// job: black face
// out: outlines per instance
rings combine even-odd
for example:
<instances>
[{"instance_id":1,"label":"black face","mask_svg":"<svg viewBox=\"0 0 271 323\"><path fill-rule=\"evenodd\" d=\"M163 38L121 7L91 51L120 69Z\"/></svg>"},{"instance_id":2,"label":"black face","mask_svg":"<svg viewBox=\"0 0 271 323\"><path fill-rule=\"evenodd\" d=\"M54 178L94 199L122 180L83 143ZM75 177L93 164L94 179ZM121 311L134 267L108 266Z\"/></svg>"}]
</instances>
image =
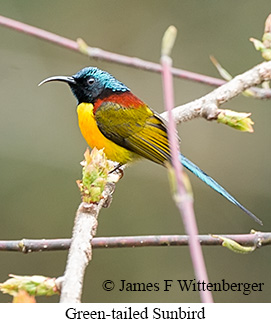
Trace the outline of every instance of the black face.
<instances>
[{"instance_id":1,"label":"black face","mask_svg":"<svg viewBox=\"0 0 271 323\"><path fill-rule=\"evenodd\" d=\"M103 83L98 80L92 76L86 76L76 77L76 74L73 78L75 82L73 83L68 82L71 89L78 101L78 103L86 102L87 103L94 103L97 98L101 95L104 90L105 89Z\"/></svg>"}]
</instances>

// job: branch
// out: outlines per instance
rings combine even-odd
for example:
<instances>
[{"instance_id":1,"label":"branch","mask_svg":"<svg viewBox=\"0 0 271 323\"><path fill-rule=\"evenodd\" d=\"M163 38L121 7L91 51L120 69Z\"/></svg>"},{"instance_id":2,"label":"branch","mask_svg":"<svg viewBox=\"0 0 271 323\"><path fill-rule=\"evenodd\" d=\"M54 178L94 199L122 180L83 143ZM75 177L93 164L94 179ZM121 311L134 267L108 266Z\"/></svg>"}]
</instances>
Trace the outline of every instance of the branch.
<instances>
[{"instance_id":1,"label":"branch","mask_svg":"<svg viewBox=\"0 0 271 323\"><path fill-rule=\"evenodd\" d=\"M107 51L97 48L88 46L86 43L79 38L77 42L72 40L44 30L18 21L2 16L0 16L0 25L47 41L90 57L96 59L108 61L153 72L160 73L162 72L162 68L160 64L155 63L137 58L118 54ZM217 87L226 83L226 81L224 80L176 68L171 68L172 75L179 78L189 80L206 84ZM264 99L271 99L271 90L266 89L252 88L255 93L255 98Z\"/></svg>"},{"instance_id":2,"label":"branch","mask_svg":"<svg viewBox=\"0 0 271 323\"><path fill-rule=\"evenodd\" d=\"M270 64L266 63L262 63L244 74L238 76L228 83L224 80L207 76L176 68L171 68L172 75L180 78L194 81L216 86L220 86L218 93L214 91L200 99L194 101L177 107L173 111L175 122L181 122L193 119L199 117L203 117L209 120L216 120L221 111L218 109L219 105L227 101L248 88L254 92L253 98L266 99L271 99L271 90L252 87L261 83L265 80L270 80ZM41 29L0 15L0 25L25 33L50 42L71 50L75 51L93 58L113 62L154 72L161 73L162 69L161 65L134 57L130 57L114 53L97 48L88 46L81 38L77 42L50 32ZM228 86L229 83L234 82L243 76L245 75L245 79L240 79L241 83L237 82L237 86L236 90ZM262 66L265 70L264 73L269 74L269 78L263 76L258 68ZM253 77L253 73L256 69L257 78L254 83ZM226 101L219 102L222 97L227 97ZM163 115L167 120L167 114L165 113Z\"/></svg>"},{"instance_id":3,"label":"branch","mask_svg":"<svg viewBox=\"0 0 271 323\"><path fill-rule=\"evenodd\" d=\"M176 181L176 192L173 193L175 202L177 207L178 208L184 224L185 230L189 237L189 249L195 275L197 280L204 281L208 284L208 276L200 244L197 238L198 233L193 204L193 198L189 191L185 185L185 181L182 164L180 162L179 157L180 155L178 139L176 135L177 131L172 112L174 105L174 99L173 80L171 72L172 60L170 56L173 45L175 41L177 31L174 26L170 26L166 31L163 38L162 45L161 63L163 70L162 77L163 75L164 104L168 114L168 132L169 142L172 159L172 165L168 166L170 172L173 167L174 176L174 181ZM201 290L199 291L202 302L207 303L213 303L212 293L208 290Z\"/></svg>"},{"instance_id":4,"label":"branch","mask_svg":"<svg viewBox=\"0 0 271 323\"><path fill-rule=\"evenodd\" d=\"M92 248L97 249L125 248L152 247L188 246L188 241L189 239L187 235L149 235L147 236L134 236L112 237L95 237L91 242ZM7 251L27 253L51 251L59 251L68 250L70 247L71 239L24 239L20 240L0 241L0 251ZM233 234L219 235L220 236L231 239L245 246L253 246L257 245L258 248L271 245L271 232L255 232L248 234ZM215 237L219 234L213 234L211 235L198 235L197 237L202 246L217 246L222 245L221 239Z\"/></svg>"},{"instance_id":5,"label":"branch","mask_svg":"<svg viewBox=\"0 0 271 323\"><path fill-rule=\"evenodd\" d=\"M107 159L102 149L98 151L95 147L90 154L88 148L84 154L85 160L81 163L83 167L82 176L82 181L76 181L80 189L83 201L78 208L75 220L68 259L62 284L60 302L63 303L71 302L76 303L80 302L82 293L83 281L85 270L89 262L92 258L92 249L91 242L96 233L98 222L98 216L102 207L108 207L111 201L116 182L121 178L115 173L110 174L110 170L113 165Z\"/></svg>"},{"instance_id":6,"label":"branch","mask_svg":"<svg viewBox=\"0 0 271 323\"><path fill-rule=\"evenodd\" d=\"M223 80L175 68L171 68L172 75L181 78L220 87L218 92L214 91L210 93L202 98L181 106L177 107L173 110L174 118L176 122L181 122L199 117L203 117L209 120L216 120L220 112L219 105L225 102L249 88L254 91L254 97L262 99L265 98L271 98L271 90L254 88L252 87L270 79L270 62L260 64L249 71L236 77L231 81L227 83ZM90 57L113 62L154 72L161 73L162 69L161 65L151 62L110 52L97 48L87 46L82 40L74 41L69 39L27 24L2 16L0 16L0 25L25 33L50 42L74 51L87 55ZM165 113L163 115L167 120L167 114ZM254 82L254 71L256 78ZM232 87L228 84L235 84ZM221 98L226 98L226 100L221 100ZM263 68L263 74L260 68ZM237 85L236 89L233 87Z\"/></svg>"},{"instance_id":7,"label":"branch","mask_svg":"<svg viewBox=\"0 0 271 323\"><path fill-rule=\"evenodd\" d=\"M74 226L72 240L65 272L61 288L61 292L60 303L76 303L80 302L83 284L84 273L87 266L92 257L92 252L91 241L95 235L98 224L98 215L103 203L103 200L98 204L90 204L82 202L78 208Z\"/></svg>"},{"instance_id":8,"label":"branch","mask_svg":"<svg viewBox=\"0 0 271 323\"><path fill-rule=\"evenodd\" d=\"M83 284L84 273L87 266L92 257L92 247L91 243L93 238L96 234L98 223L98 216L102 207L107 206L108 198L110 199L113 192L112 189L112 185L107 185L103 193L103 197L99 203L90 203L82 202L78 208L75 220L75 224L73 229L73 233L70 246L68 259L62 284L60 302L62 303L73 302L77 303L80 302Z\"/></svg>"},{"instance_id":9,"label":"branch","mask_svg":"<svg viewBox=\"0 0 271 323\"><path fill-rule=\"evenodd\" d=\"M196 100L186 104L177 107L172 111L174 118L176 122L182 122L196 118L202 117L208 120L217 120L220 113L224 111L219 109L220 105L226 102L235 97L241 93L245 90L255 85L261 84L264 81L271 80L271 61L267 62L264 62L241 74L237 76L227 83L214 90L208 94ZM160 115L166 119L168 118L168 114L165 112Z\"/></svg>"},{"instance_id":10,"label":"branch","mask_svg":"<svg viewBox=\"0 0 271 323\"><path fill-rule=\"evenodd\" d=\"M0 15L0 25L10 28L47 41L88 56L92 58L98 59L138 68L158 73L161 73L162 71L161 65L156 63L151 62L137 58L118 54L103 50L98 48L87 46L80 38L78 42L72 40L44 30ZM172 70L173 75L180 78L196 81L215 86L219 86L225 83L225 81L220 79L207 76L201 74L195 73L180 69L174 68Z\"/></svg>"}]
</instances>

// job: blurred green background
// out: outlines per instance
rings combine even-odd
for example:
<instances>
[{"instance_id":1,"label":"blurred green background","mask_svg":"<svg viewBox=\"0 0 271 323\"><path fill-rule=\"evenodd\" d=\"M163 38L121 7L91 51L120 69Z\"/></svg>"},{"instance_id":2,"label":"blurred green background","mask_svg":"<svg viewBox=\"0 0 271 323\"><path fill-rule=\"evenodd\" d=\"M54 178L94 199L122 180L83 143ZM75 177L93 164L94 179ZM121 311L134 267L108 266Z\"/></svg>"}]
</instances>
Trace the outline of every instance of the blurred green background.
<instances>
[{"instance_id":1,"label":"blurred green background","mask_svg":"<svg viewBox=\"0 0 271 323\"><path fill-rule=\"evenodd\" d=\"M67 86L56 83L37 88L37 84L47 76L72 74L86 66L97 66L108 71L129 86L133 92L159 112L163 111L162 83L160 75L107 62L90 59L77 53L15 31L0 27L1 116L0 121L0 190L1 212L0 239L43 238L71 237L74 217L80 198L75 182L81 175L80 165L86 145L77 127L76 102ZM265 19L271 11L270 1L218 1L138 0L127 1L93 0L69 1L0 0L0 14L73 39L81 37L91 46L122 54L159 62L161 38L167 27L173 23L179 32L173 54L174 66L212 76L219 76L209 60L209 55L213 54L228 71L234 75L241 73L262 61L261 57L249 41L249 37L261 38ZM255 134L242 133L225 126L199 119L179 126L179 133L182 139L181 151L221 183L247 207L265 222L262 229L241 211L190 175L195 197L195 209L200 233L248 233L251 229L271 231L270 171L271 155L270 151L271 119L270 101L253 100L240 96L222 107L239 111L252 112ZM120 281L162 283L164 279L194 279L188 247L130 249L95 250L93 260L86 272L83 295L83 302L199 302L199 295L195 292L180 292L176 286L169 292L136 292L102 291L102 281L112 279L118 287ZM99 218L98 236L166 234L184 234L182 222L170 195L166 170L146 160L126 169L124 178L118 184L111 207L103 211ZM228 282L264 282L263 291L244 296L241 292L215 292L215 302L270 302L271 273L270 248L266 247L248 255L239 255L218 247L203 247L210 282L218 282L225 278ZM24 255L19 253L0 252L0 282L5 281L9 273L25 275L38 274L55 277L63 275L67 253L59 251ZM211 91L212 87L175 78L175 103L179 105L195 99ZM58 302L58 296L39 298L38 302ZM10 296L0 294L0 302L11 302Z\"/></svg>"}]
</instances>

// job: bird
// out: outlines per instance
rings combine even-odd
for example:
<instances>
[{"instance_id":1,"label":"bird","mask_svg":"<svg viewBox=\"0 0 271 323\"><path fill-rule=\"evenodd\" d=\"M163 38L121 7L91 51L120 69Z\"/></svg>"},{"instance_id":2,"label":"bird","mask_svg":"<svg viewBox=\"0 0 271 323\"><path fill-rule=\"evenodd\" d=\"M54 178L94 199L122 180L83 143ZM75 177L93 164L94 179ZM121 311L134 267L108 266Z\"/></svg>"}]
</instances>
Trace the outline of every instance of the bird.
<instances>
[{"instance_id":1,"label":"bird","mask_svg":"<svg viewBox=\"0 0 271 323\"><path fill-rule=\"evenodd\" d=\"M77 100L77 111L79 127L83 136L90 148L103 149L108 159L118 163L120 166L141 158L145 158L160 165L165 166L168 162L171 163L171 154L169 145L167 125L165 120L157 113L135 95L132 92L128 87L109 73L96 67L85 67L72 76L55 76L47 78L40 82L39 86L46 83L54 81L66 82ZM182 154L180 154L179 159L183 166L189 170L201 180L232 203L237 206L258 223L262 225L262 221L246 208L225 189L212 178L191 161Z\"/></svg>"}]
</instances>

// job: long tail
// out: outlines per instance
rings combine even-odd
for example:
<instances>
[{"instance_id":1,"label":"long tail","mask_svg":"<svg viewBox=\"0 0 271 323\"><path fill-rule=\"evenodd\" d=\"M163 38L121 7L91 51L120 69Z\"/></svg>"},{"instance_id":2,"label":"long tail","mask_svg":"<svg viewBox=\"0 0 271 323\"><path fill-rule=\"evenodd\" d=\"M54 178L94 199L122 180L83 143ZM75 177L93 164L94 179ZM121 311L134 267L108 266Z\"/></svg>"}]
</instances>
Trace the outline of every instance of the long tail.
<instances>
[{"instance_id":1,"label":"long tail","mask_svg":"<svg viewBox=\"0 0 271 323\"><path fill-rule=\"evenodd\" d=\"M258 223L261 225L263 225L262 221L259 219L251 212L247 209L241 204L231 195L221 186L212 178L203 171L196 165L184 156L180 154L180 160L183 166L185 167L200 179L217 192L223 196L231 202L240 208L253 219Z\"/></svg>"}]
</instances>

